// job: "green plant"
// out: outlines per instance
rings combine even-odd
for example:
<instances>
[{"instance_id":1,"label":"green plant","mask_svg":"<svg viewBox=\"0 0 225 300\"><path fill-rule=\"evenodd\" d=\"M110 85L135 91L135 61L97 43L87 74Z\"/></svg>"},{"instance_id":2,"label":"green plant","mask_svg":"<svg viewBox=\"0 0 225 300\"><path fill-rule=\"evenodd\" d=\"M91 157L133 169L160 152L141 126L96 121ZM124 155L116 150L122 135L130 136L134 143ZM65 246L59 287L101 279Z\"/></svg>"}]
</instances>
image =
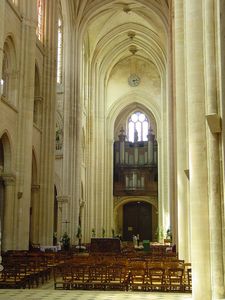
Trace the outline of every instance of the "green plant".
<instances>
[{"instance_id":1,"label":"green plant","mask_svg":"<svg viewBox=\"0 0 225 300\"><path fill-rule=\"evenodd\" d=\"M70 238L66 232L65 232L62 237L61 240L64 250L69 250L70 246Z\"/></svg>"},{"instance_id":2,"label":"green plant","mask_svg":"<svg viewBox=\"0 0 225 300\"><path fill-rule=\"evenodd\" d=\"M96 235L95 230L96 229L92 228L92 237L95 237Z\"/></svg>"}]
</instances>

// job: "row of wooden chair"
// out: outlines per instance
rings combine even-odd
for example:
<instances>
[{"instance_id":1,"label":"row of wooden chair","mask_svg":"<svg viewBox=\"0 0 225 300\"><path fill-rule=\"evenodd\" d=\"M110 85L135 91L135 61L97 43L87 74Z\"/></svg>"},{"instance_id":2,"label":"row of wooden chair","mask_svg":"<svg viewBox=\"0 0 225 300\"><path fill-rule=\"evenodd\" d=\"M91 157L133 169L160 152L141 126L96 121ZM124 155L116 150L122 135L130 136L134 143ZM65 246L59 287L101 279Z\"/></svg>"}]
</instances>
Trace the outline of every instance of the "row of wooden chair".
<instances>
[{"instance_id":1,"label":"row of wooden chair","mask_svg":"<svg viewBox=\"0 0 225 300\"><path fill-rule=\"evenodd\" d=\"M36 253L24 251L10 251L4 254L3 257L2 264L4 268L2 272L0 272L0 288L27 288L38 287L40 283L42 284L50 279L53 268L61 263L65 263L66 259L62 259L62 256L57 255L54 253Z\"/></svg>"},{"instance_id":2,"label":"row of wooden chair","mask_svg":"<svg viewBox=\"0 0 225 300\"><path fill-rule=\"evenodd\" d=\"M154 266L148 267L117 265L100 265L96 264L90 265L81 264L69 265L68 264L55 268L54 279L55 289L98 289L109 290L113 289L120 290L157 291L178 291L182 292L187 291L191 291L191 269L188 269L187 276L185 274L185 268L180 268L160 267Z\"/></svg>"}]
</instances>

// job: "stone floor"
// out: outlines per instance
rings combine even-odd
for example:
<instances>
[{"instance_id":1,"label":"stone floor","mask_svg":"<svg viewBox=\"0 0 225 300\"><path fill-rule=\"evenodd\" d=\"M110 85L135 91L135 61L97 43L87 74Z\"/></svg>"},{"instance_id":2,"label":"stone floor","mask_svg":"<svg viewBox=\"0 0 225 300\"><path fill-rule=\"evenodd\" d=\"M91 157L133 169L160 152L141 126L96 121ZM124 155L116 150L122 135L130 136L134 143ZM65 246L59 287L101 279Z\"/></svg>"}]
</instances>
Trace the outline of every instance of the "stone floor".
<instances>
[{"instance_id":1,"label":"stone floor","mask_svg":"<svg viewBox=\"0 0 225 300\"><path fill-rule=\"evenodd\" d=\"M191 300L191 294L159 293L152 293L130 292L115 292L93 291L65 291L43 290L37 290L34 289L30 290L0 290L0 300L8 300L12 299L17 300L23 299L30 300L39 300L43 299L56 300L117 300L176 300Z\"/></svg>"},{"instance_id":2,"label":"stone floor","mask_svg":"<svg viewBox=\"0 0 225 300\"><path fill-rule=\"evenodd\" d=\"M37 289L24 289L17 290L13 289L9 290L0 289L0 300L40 300L44 299L55 300L192 300L191 294L187 293L183 294L179 293L166 293L132 292L106 291L90 291L70 290L72 291L54 290L53 280Z\"/></svg>"}]
</instances>

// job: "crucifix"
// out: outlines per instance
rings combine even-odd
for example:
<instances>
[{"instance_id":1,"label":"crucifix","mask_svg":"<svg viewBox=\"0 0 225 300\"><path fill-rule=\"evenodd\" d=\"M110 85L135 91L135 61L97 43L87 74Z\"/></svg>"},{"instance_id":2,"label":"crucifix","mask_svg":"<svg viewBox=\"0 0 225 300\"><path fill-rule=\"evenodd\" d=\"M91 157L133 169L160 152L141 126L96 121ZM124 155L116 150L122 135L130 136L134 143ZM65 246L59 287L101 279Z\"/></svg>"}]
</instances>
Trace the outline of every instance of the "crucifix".
<instances>
[{"instance_id":1,"label":"crucifix","mask_svg":"<svg viewBox=\"0 0 225 300\"><path fill-rule=\"evenodd\" d=\"M67 228L68 230L67 226L70 222L66 220L67 221L65 221L61 223L66 225L66 229L65 232L67 232Z\"/></svg>"}]
</instances>

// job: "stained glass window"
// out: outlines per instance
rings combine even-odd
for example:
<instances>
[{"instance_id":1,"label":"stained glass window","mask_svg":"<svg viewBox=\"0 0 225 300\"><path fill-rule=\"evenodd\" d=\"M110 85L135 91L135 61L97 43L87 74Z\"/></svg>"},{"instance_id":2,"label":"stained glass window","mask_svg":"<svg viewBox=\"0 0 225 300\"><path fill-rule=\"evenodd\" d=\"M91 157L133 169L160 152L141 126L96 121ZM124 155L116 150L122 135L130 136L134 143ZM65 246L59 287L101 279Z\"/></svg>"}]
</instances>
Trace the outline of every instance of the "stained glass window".
<instances>
[{"instance_id":1,"label":"stained glass window","mask_svg":"<svg viewBox=\"0 0 225 300\"><path fill-rule=\"evenodd\" d=\"M132 142L139 141L146 141L148 140L147 136L148 134L149 122L146 116L146 115L141 112L135 112L129 117L128 122L128 140Z\"/></svg>"}]
</instances>

